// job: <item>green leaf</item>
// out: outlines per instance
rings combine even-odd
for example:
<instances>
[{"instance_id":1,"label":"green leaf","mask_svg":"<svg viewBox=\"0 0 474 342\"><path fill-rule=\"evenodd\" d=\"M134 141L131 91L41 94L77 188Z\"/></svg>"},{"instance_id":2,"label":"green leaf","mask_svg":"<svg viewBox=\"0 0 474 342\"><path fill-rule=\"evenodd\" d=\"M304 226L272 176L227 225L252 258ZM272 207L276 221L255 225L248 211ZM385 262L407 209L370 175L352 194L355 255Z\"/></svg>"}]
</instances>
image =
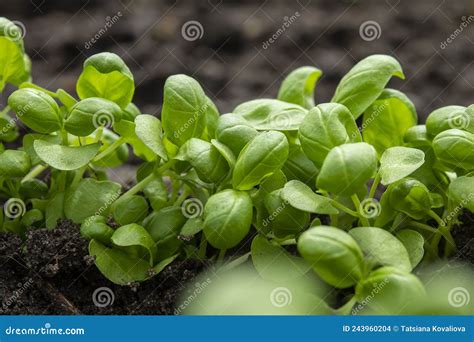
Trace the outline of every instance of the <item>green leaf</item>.
<instances>
[{"instance_id":1,"label":"green leaf","mask_svg":"<svg viewBox=\"0 0 474 342\"><path fill-rule=\"evenodd\" d=\"M329 198L314 193L310 187L301 182L296 180L293 180L286 183L281 193L282 199L287 202L293 207L306 212L321 214L337 214L338 210L333 207Z\"/></svg>"},{"instance_id":2,"label":"green leaf","mask_svg":"<svg viewBox=\"0 0 474 342\"><path fill-rule=\"evenodd\" d=\"M136 117L141 114L141 112L139 108L133 103L131 101L123 110L122 115L122 119L125 120L134 122Z\"/></svg>"},{"instance_id":3,"label":"green leaf","mask_svg":"<svg viewBox=\"0 0 474 342\"><path fill-rule=\"evenodd\" d=\"M114 102L122 108L126 108L133 98L135 88L133 76L128 67L120 57L113 53L105 52L90 56L84 63L83 70L78 80L76 87L77 93L81 99L93 97L97 97L109 100Z\"/></svg>"},{"instance_id":4,"label":"green leaf","mask_svg":"<svg viewBox=\"0 0 474 342\"><path fill-rule=\"evenodd\" d=\"M457 129L451 129L442 132L435 137L433 141L433 148L437 158L450 168L457 168L469 171L474 170L474 134Z\"/></svg>"},{"instance_id":5,"label":"green leaf","mask_svg":"<svg viewBox=\"0 0 474 342\"><path fill-rule=\"evenodd\" d=\"M421 166L424 162L424 152L418 149L405 147L392 147L385 150L380 160L380 169L379 171L382 179L381 182L384 185L389 185L411 174Z\"/></svg>"},{"instance_id":6,"label":"green leaf","mask_svg":"<svg viewBox=\"0 0 474 342\"><path fill-rule=\"evenodd\" d=\"M16 125L15 120L10 118L6 116L5 118L0 117L0 140L6 142L12 142L16 140L19 136L19 132L17 124Z\"/></svg>"},{"instance_id":7,"label":"green leaf","mask_svg":"<svg viewBox=\"0 0 474 342\"><path fill-rule=\"evenodd\" d=\"M148 262L138 257L132 257L122 250L115 248L108 248L96 240L92 240L89 245L89 254L95 258L95 262L97 267L103 275L113 283L121 285L126 285L134 282L146 280L149 276L149 272L150 266Z\"/></svg>"},{"instance_id":8,"label":"green leaf","mask_svg":"<svg viewBox=\"0 0 474 342\"><path fill-rule=\"evenodd\" d=\"M244 192L228 189L215 194L210 197L205 205L204 214L204 233L206 238L213 247L220 249L228 249L238 245L249 232L252 219L252 202L248 194Z\"/></svg>"},{"instance_id":9,"label":"green leaf","mask_svg":"<svg viewBox=\"0 0 474 342\"><path fill-rule=\"evenodd\" d=\"M25 152L27 152L30 157L31 163L32 165L36 165L42 162L41 158L36 154L34 147L34 142L37 140L44 140L54 144L61 144L61 137L58 135L54 135L32 134L25 134L23 137L23 148Z\"/></svg>"},{"instance_id":10,"label":"green leaf","mask_svg":"<svg viewBox=\"0 0 474 342\"><path fill-rule=\"evenodd\" d=\"M233 114L241 115L251 126L257 130L293 131L297 130L307 113L306 109L298 105L285 102L273 99L258 99L242 103L233 110Z\"/></svg>"},{"instance_id":11,"label":"green leaf","mask_svg":"<svg viewBox=\"0 0 474 342\"><path fill-rule=\"evenodd\" d=\"M146 187L143 191L151 206L153 210L157 211L163 208L166 204L168 200L168 192L166 186L163 181L161 177L151 181Z\"/></svg>"},{"instance_id":12,"label":"green leaf","mask_svg":"<svg viewBox=\"0 0 474 342\"><path fill-rule=\"evenodd\" d=\"M272 230L276 237L280 238L284 238L288 236L293 236L298 234L306 228L310 220L310 214L307 212L301 211L295 208L282 199L280 195L282 190L281 189L273 192L265 196L264 203L269 214L267 218L265 219L263 224L270 225Z\"/></svg>"},{"instance_id":13,"label":"green leaf","mask_svg":"<svg viewBox=\"0 0 474 342\"><path fill-rule=\"evenodd\" d=\"M42 140L34 140L34 149L39 158L52 167L61 170L74 170L86 165L95 157L100 147L98 143L81 146L71 147L57 144Z\"/></svg>"},{"instance_id":14,"label":"green leaf","mask_svg":"<svg viewBox=\"0 0 474 342\"><path fill-rule=\"evenodd\" d=\"M409 229L403 229L397 233L397 237L403 244L408 252L412 268L414 268L419 264L422 259L424 255L424 238L421 234L416 231Z\"/></svg>"},{"instance_id":15,"label":"green leaf","mask_svg":"<svg viewBox=\"0 0 474 342\"><path fill-rule=\"evenodd\" d=\"M50 229L54 229L57 225L57 221L62 218L65 218L64 209L64 204L65 192L59 192L54 194L52 198L49 200L45 210L45 224L46 228Z\"/></svg>"},{"instance_id":16,"label":"green leaf","mask_svg":"<svg viewBox=\"0 0 474 342\"><path fill-rule=\"evenodd\" d=\"M234 154L231 149L224 144L215 139L211 139L211 143L218 151L227 162L230 168L234 168L235 167L236 159Z\"/></svg>"},{"instance_id":17,"label":"green leaf","mask_svg":"<svg viewBox=\"0 0 474 342\"><path fill-rule=\"evenodd\" d=\"M237 157L246 144L254 138L258 134L257 130L250 125L241 115L226 114L219 117L216 130L216 136L217 140L229 147L233 152L236 157Z\"/></svg>"},{"instance_id":18,"label":"green leaf","mask_svg":"<svg viewBox=\"0 0 474 342\"><path fill-rule=\"evenodd\" d=\"M116 122L120 121L122 116L122 110L118 105L111 101L100 98L88 98L79 102L72 107L66 119L64 127L71 134L84 137L89 135L100 127L111 127Z\"/></svg>"},{"instance_id":19,"label":"green leaf","mask_svg":"<svg viewBox=\"0 0 474 342\"><path fill-rule=\"evenodd\" d=\"M115 231L111 227L107 225L107 218L99 215L95 215L88 218L82 223L80 228L81 236L89 240L96 240L106 245L110 245L111 241L111 238Z\"/></svg>"},{"instance_id":20,"label":"green leaf","mask_svg":"<svg viewBox=\"0 0 474 342\"><path fill-rule=\"evenodd\" d=\"M431 142L427 134L427 130L425 125L415 125L417 126L410 127L406 132L403 139L405 144L410 147L417 147L421 148L430 146Z\"/></svg>"},{"instance_id":21,"label":"green leaf","mask_svg":"<svg viewBox=\"0 0 474 342\"><path fill-rule=\"evenodd\" d=\"M161 158L166 161L168 158L165 147L163 143L163 135L161 123L157 118L151 115L144 114L138 115L135 119L135 132L139 139L151 150L155 153Z\"/></svg>"},{"instance_id":22,"label":"green leaf","mask_svg":"<svg viewBox=\"0 0 474 342\"><path fill-rule=\"evenodd\" d=\"M39 133L52 133L62 129L62 115L58 106L54 99L44 92L30 88L23 88L12 93L8 99L8 104L15 112L17 116L26 126Z\"/></svg>"},{"instance_id":23,"label":"green leaf","mask_svg":"<svg viewBox=\"0 0 474 342\"><path fill-rule=\"evenodd\" d=\"M363 277L364 261L362 251L355 240L347 233L337 228L326 226L319 226L311 228L303 233L298 240L298 251L311 265L317 274L327 283L337 288L346 288L355 285Z\"/></svg>"},{"instance_id":24,"label":"green leaf","mask_svg":"<svg viewBox=\"0 0 474 342\"><path fill-rule=\"evenodd\" d=\"M461 176L452 181L449 186L448 193L449 197L456 205L460 205L465 208L469 209L470 211L474 213L474 176Z\"/></svg>"},{"instance_id":25,"label":"green leaf","mask_svg":"<svg viewBox=\"0 0 474 342\"><path fill-rule=\"evenodd\" d=\"M348 232L357 242L364 253L368 261L374 266L378 265L389 266L393 266L407 272L411 272L412 268L408 252L404 246L395 236L383 229L374 227L361 227L352 229Z\"/></svg>"},{"instance_id":26,"label":"green leaf","mask_svg":"<svg viewBox=\"0 0 474 342\"><path fill-rule=\"evenodd\" d=\"M354 143L352 144L346 144L335 147L328 154L323 164L317 179L317 187L335 194L349 197L354 194L360 189L365 186L366 182L375 174L377 167L377 158L375 149L370 145L366 143Z\"/></svg>"},{"instance_id":27,"label":"green leaf","mask_svg":"<svg viewBox=\"0 0 474 342\"><path fill-rule=\"evenodd\" d=\"M208 141L215 137L216 133L217 126L220 115L218 108L216 106L209 97L206 96L206 100L207 104L205 118L205 134L202 135L201 138Z\"/></svg>"},{"instance_id":28,"label":"green leaf","mask_svg":"<svg viewBox=\"0 0 474 342\"><path fill-rule=\"evenodd\" d=\"M64 210L66 217L76 223L80 223L85 219L91 216L98 215L107 215L113 202L119 197L121 190L120 184L109 181L100 181L90 178L83 179L76 185L67 190L65 197L65 201Z\"/></svg>"},{"instance_id":29,"label":"green leaf","mask_svg":"<svg viewBox=\"0 0 474 342\"><path fill-rule=\"evenodd\" d=\"M157 244L157 249L158 253L157 256L158 260L163 260L170 257L178 252L182 245L182 242L178 239L181 229L186 222L186 217L182 214L186 212L183 207L175 206L166 207L150 214L142 223Z\"/></svg>"},{"instance_id":30,"label":"green leaf","mask_svg":"<svg viewBox=\"0 0 474 342\"><path fill-rule=\"evenodd\" d=\"M420 280L414 275L402 270L392 267L382 267L369 274L369 276L359 282L356 287L356 298L361 301L365 299L367 303L364 309L363 314L394 315L398 315L411 306L425 299L425 292L424 287ZM370 301L366 300L371 297Z\"/></svg>"},{"instance_id":31,"label":"green leaf","mask_svg":"<svg viewBox=\"0 0 474 342\"><path fill-rule=\"evenodd\" d=\"M361 137L355 121L350 112L345 106L334 103L325 103L317 106L310 111L301 124L299 131L299 137L303 151L314 164L319 168L322 166L324 160L329 152L333 147L352 142L361 142Z\"/></svg>"},{"instance_id":32,"label":"green leaf","mask_svg":"<svg viewBox=\"0 0 474 342\"><path fill-rule=\"evenodd\" d=\"M10 83L18 87L22 83L30 79L31 63L24 51L23 42L23 34L22 29L13 22L3 17L0 17L0 64L2 67L0 71L0 93L2 92L6 83Z\"/></svg>"},{"instance_id":33,"label":"green leaf","mask_svg":"<svg viewBox=\"0 0 474 342\"><path fill-rule=\"evenodd\" d=\"M193 218L189 218L183 226L181 230L180 235L186 238L191 238L203 230L204 223L202 219L203 218L197 217Z\"/></svg>"},{"instance_id":34,"label":"green leaf","mask_svg":"<svg viewBox=\"0 0 474 342\"><path fill-rule=\"evenodd\" d=\"M315 166L313 162L303 153L301 146L297 145L290 145L289 156L282 168L282 170L286 176L290 180L298 180L306 184L314 185L316 181L316 178L319 173L319 171Z\"/></svg>"},{"instance_id":35,"label":"green leaf","mask_svg":"<svg viewBox=\"0 0 474 342\"><path fill-rule=\"evenodd\" d=\"M148 252L150 261L150 265L153 266L156 259L156 255L157 251L156 249L155 242L150 235L147 230L138 224L133 223L117 228L111 238L114 245L121 247L126 247L139 246L145 248Z\"/></svg>"},{"instance_id":36,"label":"green leaf","mask_svg":"<svg viewBox=\"0 0 474 342\"><path fill-rule=\"evenodd\" d=\"M197 81L188 76L181 74L170 76L166 81L164 88L164 93L162 113L162 124L166 137L177 146L181 146L189 139L194 137L199 138L205 129L207 108L209 104L202 88Z\"/></svg>"},{"instance_id":37,"label":"green leaf","mask_svg":"<svg viewBox=\"0 0 474 342\"><path fill-rule=\"evenodd\" d=\"M123 199L119 199L113 203L112 208L112 212L114 220L120 225L125 225L133 223L140 222L148 215L148 204L145 198L141 196L135 195Z\"/></svg>"},{"instance_id":38,"label":"green leaf","mask_svg":"<svg viewBox=\"0 0 474 342\"><path fill-rule=\"evenodd\" d=\"M403 145L403 138L408 129L416 124L418 119L414 105L406 95L396 90L390 89L385 89L376 101L369 106L364 112L362 125L363 129L363 135L364 141L373 145L379 154L382 154L386 149L390 147Z\"/></svg>"},{"instance_id":39,"label":"green leaf","mask_svg":"<svg viewBox=\"0 0 474 342\"><path fill-rule=\"evenodd\" d=\"M175 159L187 161L194 167L200 179L208 183L218 183L226 177L229 171L229 165L225 158L221 154L217 148L210 143L200 139L192 138L182 145L178 153L175 157Z\"/></svg>"},{"instance_id":40,"label":"green leaf","mask_svg":"<svg viewBox=\"0 0 474 342\"><path fill-rule=\"evenodd\" d=\"M270 176L263 180L258 189L258 190L251 195L255 211L254 219L253 223L257 230L265 234L269 233L271 229L270 225L266 222L269 214L265 206L264 201L266 196L272 192L279 189L283 187L287 181L285 176L282 171L277 171Z\"/></svg>"},{"instance_id":41,"label":"green leaf","mask_svg":"<svg viewBox=\"0 0 474 342\"><path fill-rule=\"evenodd\" d=\"M283 81L279 90L278 96L278 100L299 105L310 110L314 105L314 92L315 86L322 73L320 69L310 66L303 66L291 72Z\"/></svg>"},{"instance_id":42,"label":"green leaf","mask_svg":"<svg viewBox=\"0 0 474 342\"><path fill-rule=\"evenodd\" d=\"M301 257L293 256L280 246L269 241L264 236L257 236L252 240L251 249L252 261L257 271L263 279L276 282L283 282L303 277L312 267L303 259Z\"/></svg>"},{"instance_id":43,"label":"green leaf","mask_svg":"<svg viewBox=\"0 0 474 342\"><path fill-rule=\"evenodd\" d=\"M26 152L17 150L6 150L0 154L0 177L3 178L24 177L30 170L31 166L30 157Z\"/></svg>"},{"instance_id":44,"label":"green leaf","mask_svg":"<svg viewBox=\"0 0 474 342\"><path fill-rule=\"evenodd\" d=\"M342 78L331 101L345 105L351 112L356 119L379 97L389 80L394 76L404 79L405 78L401 67L398 61L391 56L383 55L371 55L358 63Z\"/></svg>"},{"instance_id":45,"label":"green leaf","mask_svg":"<svg viewBox=\"0 0 474 342\"><path fill-rule=\"evenodd\" d=\"M388 193L388 202L391 207L400 212L402 212L411 217L417 220L419 220L427 216L432 206L431 197L428 189L424 184L417 180L409 178L405 178L390 185L386 192Z\"/></svg>"},{"instance_id":46,"label":"green leaf","mask_svg":"<svg viewBox=\"0 0 474 342\"><path fill-rule=\"evenodd\" d=\"M246 145L239 155L234 169L232 181L233 187L238 190L248 190L259 184L262 180L281 168L284 164L288 156L289 151L289 147L287 139L283 133L274 131L262 132Z\"/></svg>"},{"instance_id":47,"label":"green leaf","mask_svg":"<svg viewBox=\"0 0 474 342\"><path fill-rule=\"evenodd\" d=\"M426 127L428 135L432 138L442 132L452 129L459 129L469 131L470 133L474 133L474 111L470 110L463 106L452 105L439 108L429 114L426 120Z\"/></svg>"},{"instance_id":48,"label":"green leaf","mask_svg":"<svg viewBox=\"0 0 474 342\"><path fill-rule=\"evenodd\" d=\"M127 120L122 120L114 125L114 130L129 143L132 147L135 155L147 161L153 161L157 159L157 154L151 150L148 146L143 143L141 139L137 136L136 131L136 127L135 123Z\"/></svg>"}]
</instances>

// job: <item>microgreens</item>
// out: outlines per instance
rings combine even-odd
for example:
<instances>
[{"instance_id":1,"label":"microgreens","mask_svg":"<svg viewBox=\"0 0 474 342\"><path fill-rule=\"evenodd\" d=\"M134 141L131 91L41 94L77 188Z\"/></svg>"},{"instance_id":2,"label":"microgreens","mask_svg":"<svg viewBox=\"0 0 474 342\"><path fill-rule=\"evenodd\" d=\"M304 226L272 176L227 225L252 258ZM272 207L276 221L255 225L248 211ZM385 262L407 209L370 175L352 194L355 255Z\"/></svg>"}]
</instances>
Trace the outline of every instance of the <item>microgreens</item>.
<instances>
[{"instance_id":1,"label":"microgreens","mask_svg":"<svg viewBox=\"0 0 474 342\"><path fill-rule=\"evenodd\" d=\"M393 310L424 294L423 284L412 272L417 265L448 257L456 248L451 232L463 208L474 212L474 107L450 106L438 109L429 115L425 125L419 125L414 105L403 92L385 88L392 77L405 78L401 66L393 57L382 55L369 56L358 63L342 78L330 103L315 104L313 93L322 71L309 66L296 69L284 79L276 99L257 99L240 104L230 114L221 115L198 81L186 75L171 75L165 83L161 117L144 114L132 103L135 88L133 74L120 57L111 53L101 53L87 58L76 85L77 98L63 90L49 91L31 82L28 59L21 39L13 39L5 33L14 23L0 18L0 92L6 84L18 87L9 97L0 124L7 128L0 137L5 142L16 140L18 133L10 112L29 130L18 149L2 149L0 156L0 191L5 203L1 229L23 235L32 227L55 228L58 219L68 219L80 225L83 237L90 240L89 251L100 271L112 282L123 285L150 279L177 258L195 258L223 264L227 261L226 252L233 247L247 248L245 242L254 235L250 250L254 267L261 277L270 281L282 281L312 274L335 288L352 288L351 299L335 312L347 313L382 280L388 283L377 302ZM129 146L142 162L136 173L137 183L127 190L107 178L107 169L122 165L129 158ZM19 216L7 206L9 198L24 203ZM245 262L245 258L231 261L227 266Z\"/></svg>"}]
</instances>

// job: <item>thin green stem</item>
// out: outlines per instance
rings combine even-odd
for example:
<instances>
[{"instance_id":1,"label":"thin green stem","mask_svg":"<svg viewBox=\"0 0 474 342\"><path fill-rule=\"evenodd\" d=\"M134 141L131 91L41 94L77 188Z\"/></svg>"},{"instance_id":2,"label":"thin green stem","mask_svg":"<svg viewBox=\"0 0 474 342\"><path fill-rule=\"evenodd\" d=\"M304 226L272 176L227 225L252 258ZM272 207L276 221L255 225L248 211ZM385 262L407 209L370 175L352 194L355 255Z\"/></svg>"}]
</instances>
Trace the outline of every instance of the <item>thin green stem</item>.
<instances>
[{"instance_id":1,"label":"thin green stem","mask_svg":"<svg viewBox=\"0 0 474 342\"><path fill-rule=\"evenodd\" d=\"M359 217L359 214L351 209L342 204L336 200L335 199L331 199L331 205L332 205L338 209L339 209L345 212L350 215L355 217Z\"/></svg>"},{"instance_id":2,"label":"thin green stem","mask_svg":"<svg viewBox=\"0 0 474 342\"><path fill-rule=\"evenodd\" d=\"M228 250L224 249L221 249L219 252L217 260L217 267L219 267L223 264L225 257L226 251Z\"/></svg>"},{"instance_id":3,"label":"thin green stem","mask_svg":"<svg viewBox=\"0 0 474 342\"><path fill-rule=\"evenodd\" d=\"M446 226L446 224L442 218L432 210L431 209L428 213L428 215L436 221L439 226Z\"/></svg>"},{"instance_id":4,"label":"thin green stem","mask_svg":"<svg viewBox=\"0 0 474 342\"><path fill-rule=\"evenodd\" d=\"M369 198L373 199L375 195L375 193L379 184L380 184L381 178L380 173L377 173L376 176L373 181L369 194Z\"/></svg>"},{"instance_id":5,"label":"thin green stem","mask_svg":"<svg viewBox=\"0 0 474 342\"><path fill-rule=\"evenodd\" d=\"M120 197L122 199L130 197L136 194L144 189L151 181L155 179L156 175L155 173L152 173L146 177L131 188Z\"/></svg>"},{"instance_id":6,"label":"thin green stem","mask_svg":"<svg viewBox=\"0 0 474 342\"><path fill-rule=\"evenodd\" d=\"M189 189L185 186L182 192L179 197L178 197L174 203L175 206L180 206L186 199L190 194L190 193Z\"/></svg>"},{"instance_id":7,"label":"thin green stem","mask_svg":"<svg viewBox=\"0 0 474 342\"><path fill-rule=\"evenodd\" d=\"M364 226L369 227L371 226L370 223L367 218L362 215L361 212L361 203L357 194L353 194L351 197L352 200L357 210L357 212L359 219Z\"/></svg>"},{"instance_id":8,"label":"thin green stem","mask_svg":"<svg viewBox=\"0 0 474 342\"><path fill-rule=\"evenodd\" d=\"M61 131L62 143L64 146L68 146L69 144L68 132L66 130L62 129Z\"/></svg>"},{"instance_id":9,"label":"thin green stem","mask_svg":"<svg viewBox=\"0 0 474 342\"><path fill-rule=\"evenodd\" d=\"M26 175L25 175L21 181L22 183L32 179L39 175L40 174L49 167L47 166L49 165L41 165L41 164L36 166Z\"/></svg>"},{"instance_id":10,"label":"thin green stem","mask_svg":"<svg viewBox=\"0 0 474 342\"><path fill-rule=\"evenodd\" d=\"M110 145L103 151L96 156L93 161L98 161L102 159L114 151L124 143L125 143L125 139L124 137L120 137L120 138Z\"/></svg>"}]
</instances>

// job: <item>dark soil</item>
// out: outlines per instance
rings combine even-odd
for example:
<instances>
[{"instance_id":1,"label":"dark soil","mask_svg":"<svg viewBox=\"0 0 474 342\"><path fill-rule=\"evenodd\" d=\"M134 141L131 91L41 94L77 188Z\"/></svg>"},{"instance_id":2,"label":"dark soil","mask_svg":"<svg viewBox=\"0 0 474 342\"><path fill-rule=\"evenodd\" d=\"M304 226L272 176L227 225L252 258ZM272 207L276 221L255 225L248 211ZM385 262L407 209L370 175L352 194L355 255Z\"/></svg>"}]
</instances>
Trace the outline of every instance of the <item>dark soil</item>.
<instances>
[{"instance_id":1,"label":"dark soil","mask_svg":"<svg viewBox=\"0 0 474 342\"><path fill-rule=\"evenodd\" d=\"M453 237L455 241L458 248L457 254L455 255L455 259L465 262L469 262L474 268L474 214L466 211L460 218L462 225L457 226L453 231Z\"/></svg>"},{"instance_id":2,"label":"dark soil","mask_svg":"<svg viewBox=\"0 0 474 342\"><path fill-rule=\"evenodd\" d=\"M87 252L87 242L80 237L78 226L63 220L55 230L35 230L30 232L23 248L19 239L11 234L0 234L0 280L0 298L5 299L0 308L2 314L102 314L173 315L179 299L186 287L205 267L200 263L192 260L177 260L150 281L130 286L116 286L103 277L94 265ZM105 286L113 292L114 303L102 308L94 305L93 296L94 290Z\"/></svg>"}]
</instances>

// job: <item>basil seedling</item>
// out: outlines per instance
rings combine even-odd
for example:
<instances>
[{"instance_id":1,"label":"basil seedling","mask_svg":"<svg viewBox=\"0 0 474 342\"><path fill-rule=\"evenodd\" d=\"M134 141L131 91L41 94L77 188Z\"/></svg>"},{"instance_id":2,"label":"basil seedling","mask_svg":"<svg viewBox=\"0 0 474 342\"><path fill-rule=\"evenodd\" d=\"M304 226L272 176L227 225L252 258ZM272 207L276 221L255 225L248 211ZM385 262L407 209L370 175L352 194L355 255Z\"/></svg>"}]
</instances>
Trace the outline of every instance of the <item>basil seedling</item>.
<instances>
[{"instance_id":1,"label":"basil seedling","mask_svg":"<svg viewBox=\"0 0 474 342\"><path fill-rule=\"evenodd\" d=\"M311 66L298 68L285 77L275 98L252 99L236 106L232 113L222 115L197 80L185 75L172 75L165 81L161 114L155 115L143 114L133 103L135 88L133 73L119 56L106 52L88 57L76 83L77 99L62 89L48 90L30 82L30 62L23 45L20 28L6 18L0 18L0 93L7 83L18 88L8 98L8 107L0 113L0 141L12 144L0 145L0 199L5 204L0 216L1 231L14 232L24 239L28 230L43 227L54 230L59 219L67 219L78 225L99 270L111 282L122 285L149 280L177 258L190 258L215 264L219 275L251 261L254 268L250 279L261 278L260 298L268 298L268 284L295 288L294 305L312 309L319 305L324 313L351 313L364 303L363 312L374 313L417 312L409 307L426 305L425 289L413 272L437 259L449 258L457 249L452 231L462 218L462 211L474 212L474 116L474 106L448 106L432 111L425 125L419 125L415 107L406 94L385 87L393 76L404 78L401 66L393 57L382 55L369 56L358 63L342 78L330 103L317 104L313 91L323 71ZM114 168L127 162L130 157L138 164L135 184L126 184L127 190L109 178ZM331 308L315 294L313 286L319 289L329 287L343 290L348 299L340 308ZM10 109L29 131L21 138ZM361 130L355 120L361 117Z\"/></svg>"}]
</instances>

